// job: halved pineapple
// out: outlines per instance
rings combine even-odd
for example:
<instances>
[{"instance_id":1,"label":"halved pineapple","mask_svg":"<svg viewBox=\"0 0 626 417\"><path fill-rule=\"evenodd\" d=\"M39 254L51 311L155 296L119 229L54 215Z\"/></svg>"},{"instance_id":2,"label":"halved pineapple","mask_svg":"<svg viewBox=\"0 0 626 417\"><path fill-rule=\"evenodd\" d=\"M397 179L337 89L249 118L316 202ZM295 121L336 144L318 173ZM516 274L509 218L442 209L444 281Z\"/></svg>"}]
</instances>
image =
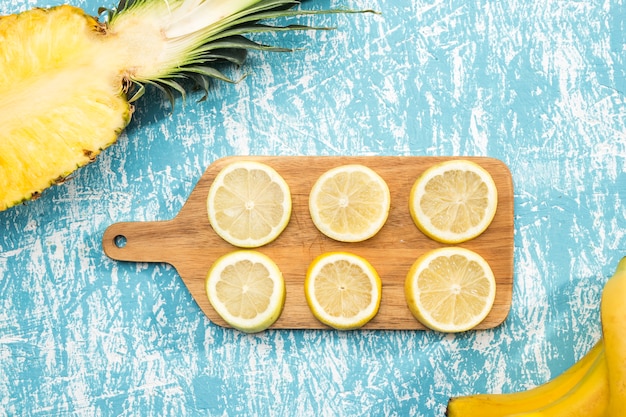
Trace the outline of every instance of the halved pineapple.
<instances>
[{"instance_id":1,"label":"halved pineapple","mask_svg":"<svg viewBox=\"0 0 626 417\"><path fill-rule=\"evenodd\" d=\"M172 91L185 92L176 79L195 78L204 88L208 87L207 77L230 80L212 66L216 62L244 63L246 49L285 51L289 50L259 44L248 39L242 35L257 32L306 29L306 26L270 26L259 24L259 20L306 14L352 12L347 10L315 11L291 10L299 2L280 0L123 0L117 9L107 11L105 21L101 22L78 8L66 5L43 9L33 9L20 14L0 17L0 211L29 199L51 185L61 182L74 170L94 160L101 150L114 143L131 118L133 101L143 94L145 84L156 85L174 99Z\"/></svg>"},{"instance_id":2,"label":"halved pineapple","mask_svg":"<svg viewBox=\"0 0 626 417\"><path fill-rule=\"evenodd\" d=\"M122 90L122 75L110 67L102 66L98 54L98 47L104 35L99 24L79 9L67 5L47 10L35 9L19 15L0 17L0 210L5 209L62 180L77 168L93 160L100 150L113 143L130 120L131 110Z\"/></svg>"}]
</instances>

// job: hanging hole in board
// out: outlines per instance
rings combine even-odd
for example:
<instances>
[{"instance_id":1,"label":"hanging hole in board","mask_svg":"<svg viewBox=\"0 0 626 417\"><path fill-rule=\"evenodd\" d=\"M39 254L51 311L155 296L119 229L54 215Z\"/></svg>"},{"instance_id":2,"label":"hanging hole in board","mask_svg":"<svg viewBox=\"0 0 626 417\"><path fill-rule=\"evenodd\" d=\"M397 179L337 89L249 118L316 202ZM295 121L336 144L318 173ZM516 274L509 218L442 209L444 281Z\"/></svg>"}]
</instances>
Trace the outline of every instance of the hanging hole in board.
<instances>
[{"instance_id":1,"label":"hanging hole in board","mask_svg":"<svg viewBox=\"0 0 626 417\"><path fill-rule=\"evenodd\" d=\"M114 242L115 246L120 249L125 247L127 243L127 238L123 235L117 235L116 237L115 235Z\"/></svg>"}]
</instances>

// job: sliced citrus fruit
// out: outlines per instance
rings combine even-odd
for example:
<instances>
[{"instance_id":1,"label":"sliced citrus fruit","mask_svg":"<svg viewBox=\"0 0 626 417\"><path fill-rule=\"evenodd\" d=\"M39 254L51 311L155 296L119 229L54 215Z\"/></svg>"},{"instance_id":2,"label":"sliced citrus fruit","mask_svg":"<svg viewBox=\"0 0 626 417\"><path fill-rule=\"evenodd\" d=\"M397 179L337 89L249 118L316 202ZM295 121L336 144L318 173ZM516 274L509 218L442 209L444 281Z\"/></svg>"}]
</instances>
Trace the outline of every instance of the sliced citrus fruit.
<instances>
[{"instance_id":1,"label":"sliced citrus fruit","mask_svg":"<svg viewBox=\"0 0 626 417\"><path fill-rule=\"evenodd\" d=\"M308 268L305 280L305 296L310 309L313 314L320 322L339 330L348 330L360 328L372 319L377 313L380 305L382 289L381 280L376 271L368 261L357 255L345 252L327 252L315 258Z\"/></svg>"},{"instance_id":2,"label":"sliced citrus fruit","mask_svg":"<svg viewBox=\"0 0 626 417\"><path fill-rule=\"evenodd\" d=\"M388 217L390 205L390 193L386 182L373 170L358 163L336 167L327 171L320 176L312 188L309 198L309 210L313 222L320 232L333 239L344 242L359 242L372 237L382 228Z\"/></svg>"},{"instance_id":3,"label":"sliced citrus fruit","mask_svg":"<svg viewBox=\"0 0 626 417\"><path fill-rule=\"evenodd\" d=\"M444 247L429 251L417 259L410 269L405 282L405 295L408 306L415 318L428 328L444 332L461 332L473 328L483 321L490 311L494 303L496 288L495 278L489 264L477 253L461 247Z\"/></svg>"},{"instance_id":4,"label":"sliced citrus fruit","mask_svg":"<svg viewBox=\"0 0 626 417\"><path fill-rule=\"evenodd\" d=\"M491 175L479 165L471 161L465 160L452 160L436 164L429 168L415 181L410 194L410 213L417 227L425 234L436 241L453 244L463 242L474 238L484 232L491 223L496 213L498 197L497 188Z\"/></svg>"},{"instance_id":5,"label":"sliced citrus fruit","mask_svg":"<svg viewBox=\"0 0 626 417\"><path fill-rule=\"evenodd\" d=\"M209 301L218 315L232 327L247 333L259 332L268 328L278 319L284 306L286 290L284 280L281 272L277 265L267 256L254 250L238 250L222 256L215 261L207 276L205 288Z\"/></svg>"},{"instance_id":6,"label":"sliced citrus fruit","mask_svg":"<svg viewBox=\"0 0 626 417\"><path fill-rule=\"evenodd\" d=\"M276 239L286 227L290 219L292 206L290 190L288 185L282 177L272 168L264 164L253 161L237 161L228 165L219 172L213 182L208 193L207 206L209 221L216 233L226 241L238 247L250 248L262 246Z\"/></svg>"}]
</instances>

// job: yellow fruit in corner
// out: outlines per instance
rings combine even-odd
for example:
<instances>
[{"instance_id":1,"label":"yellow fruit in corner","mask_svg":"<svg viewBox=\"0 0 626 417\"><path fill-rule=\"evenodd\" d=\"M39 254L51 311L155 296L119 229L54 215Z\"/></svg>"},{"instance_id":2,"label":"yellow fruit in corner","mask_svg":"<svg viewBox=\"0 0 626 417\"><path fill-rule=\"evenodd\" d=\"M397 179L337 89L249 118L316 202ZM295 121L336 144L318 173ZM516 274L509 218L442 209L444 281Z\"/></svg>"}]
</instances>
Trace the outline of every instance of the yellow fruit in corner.
<instances>
[{"instance_id":1,"label":"yellow fruit in corner","mask_svg":"<svg viewBox=\"0 0 626 417\"><path fill-rule=\"evenodd\" d=\"M550 416L571 417L620 417L625 415L626 405L626 334L625 330L626 316L624 305L626 298L626 256L619 263L613 275L604 286L600 304L600 313L602 332L602 339L585 355L566 372L540 386L527 391L507 394L483 394L455 397L450 399L446 413L447 417L479 416L484 417L546 417Z\"/></svg>"},{"instance_id":2,"label":"yellow fruit in corner","mask_svg":"<svg viewBox=\"0 0 626 417\"><path fill-rule=\"evenodd\" d=\"M390 206L390 193L386 182L374 170L359 164L351 164L332 168L321 175L312 187L309 198L309 209L312 220L319 231L330 238L343 242L359 242L370 238L377 234L383 226L388 218Z\"/></svg>"},{"instance_id":3,"label":"yellow fruit in corner","mask_svg":"<svg viewBox=\"0 0 626 417\"><path fill-rule=\"evenodd\" d=\"M212 306L219 316L234 328L247 333L259 332L268 328L279 318L283 309L286 295L284 278L278 266L267 256L259 252L251 250L239 250L227 254L217 259L212 266L207 276L205 287L207 295Z\"/></svg>"},{"instance_id":4,"label":"yellow fruit in corner","mask_svg":"<svg viewBox=\"0 0 626 417\"><path fill-rule=\"evenodd\" d=\"M551 380L543 384L525 391L499 394L481 394L453 397L448 403L446 417L466 417L470 416L491 417L500 417L518 415L523 415L539 409L546 409L562 400L575 388L594 366L598 366L605 359L603 342L599 341L591 348L589 352L563 373Z\"/></svg>"},{"instance_id":5,"label":"yellow fruit in corner","mask_svg":"<svg viewBox=\"0 0 626 417\"><path fill-rule=\"evenodd\" d=\"M608 382L610 395L607 414L609 417L626 416L626 410L626 256L619 263L614 274L607 282L603 290L600 308L602 327L602 336L604 340L608 370Z\"/></svg>"},{"instance_id":6,"label":"yellow fruit in corner","mask_svg":"<svg viewBox=\"0 0 626 417\"><path fill-rule=\"evenodd\" d=\"M175 94L186 95L179 79L193 79L206 90L210 79L231 81L216 68L215 64L228 63L241 65L245 60L247 50L286 51L290 49L262 45L245 37L252 33L306 29L300 25L274 27L257 23L264 18L331 13L350 13L350 10L289 10L299 2L272 2L257 0L168 0L122 0L118 7L104 12L102 21L76 7L65 5L48 8L37 8L15 15L0 16L0 148L0 212L35 196L50 186L61 182L76 169L94 160L101 150L113 144L131 119L132 105L145 91L145 85L155 85L174 102Z\"/></svg>"},{"instance_id":7,"label":"yellow fruit in corner","mask_svg":"<svg viewBox=\"0 0 626 417\"><path fill-rule=\"evenodd\" d=\"M373 266L365 259L355 254L344 252L329 252L320 255L312 261L307 271L305 281L305 296L310 309L314 316L322 323L339 330L353 330L362 327L375 317L379 309L382 293L382 282Z\"/></svg>"},{"instance_id":8,"label":"yellow fruit in corner","mask_svg":"<svg viewBox=\"0 0 626 417\"><path fill-rule=\"evenodd\" d=\"M529 391L509 394L488 394L465 397L458 397L450 400L446 413L447 417L465 417L469 416L496 417L605 417L609 394L607 378L608 369L606 361L604 346L599 342L599 349L594 349L581 360L582 364L572 371L569 377L558 377L547 383Z\"/></svg>"},{"instance_id":9,"label":"yellow fruit in corner","mask_svg":"<svg viewBox=\"0 0 626 417\"><path fill-rule=\"evenodd\" d=\"M528 413L521 413L515 414L520 417L524 416L529 417L554 417L558 416L567 417L605 417L609 398L608 375L608 369L604 349L599 356L594 362L589 370L573 388L560 398L549 404L542 407L539 407Z\"/></svg>"},{"instance_id":10,"label":"yellow fruit in corner","mask_svg":"<svg viewBox=\"0 0 626 417\"><path fill-rule=\"evenodd\" d=\"M262 163L251 161L237 161L228 165L219 172L210 187L207 199L207 208L209 221L215 232L226 241L238 247L250 248L262 246L271 242L279 236L288 224L291 215L292 205L290 189L284 179L272 168Z\"/></svg>"},{"instance_id":11,"label":"yellow fruit in corner","mask_svg":"<svg viewBox=\"0 0 626 417\"><path fill-rule=\"evenodd\" d=\"M415 318L425 326L431 329L443 332L462 332L474 328L484 320L491 310L495 299L496 289L495 277L487 261L474 251L459 247L444 247L429 251L417 259L408 272L405 283L405 293L407 304Z\"/></svg>"},{"instance_id":12,"label":"yellow fruit in corner","mask_svg":"<svg viewBox=\"0 0 626 417\"><path fill-rule=\"evenodd\" d=\"M496 185L489 172L476 163L468 160L459 159L442 162L430 167L415 181L410 193L409 208L413 220L418 228L426 235L436 241L449 244L455 244L470 240L482 234L491 223L496 213L498 201L498 194Z\"/></svg>"}]
</instances>

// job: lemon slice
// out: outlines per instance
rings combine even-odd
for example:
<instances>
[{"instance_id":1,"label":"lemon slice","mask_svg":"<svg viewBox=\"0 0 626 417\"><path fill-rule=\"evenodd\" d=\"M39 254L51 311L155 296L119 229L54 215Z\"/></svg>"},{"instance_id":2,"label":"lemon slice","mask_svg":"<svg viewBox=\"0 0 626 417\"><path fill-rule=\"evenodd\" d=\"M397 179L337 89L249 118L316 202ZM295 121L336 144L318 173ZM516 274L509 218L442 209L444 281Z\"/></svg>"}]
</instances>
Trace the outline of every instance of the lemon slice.
<instances>
[{"instance_id":1,"label":"lemon slice","mask_svg":"<svg viewBox=\"0 0 626 417\"><path fill-rule=\"evenodd\" d=\"M234 328L247 333L259 332L268 328L278 319L284 306L286 290L284 280L281 272L277 265L267 256L254 250L239 250L224 255L216 260L212 266L207 276L205 288L209 300L214 309L222 319Z\"/></svg>"},{"instance_id":2,"label":"lemon slice","mask_svg":"<svg viewBox=\"0 0 626 417\"><path fill-rule=\"evenodd\" d=\"M424 234L437 241L451 244L463 242L474 238L484 232L491 223L496 213L498 197L497 189L492 177L486 170L476 163L466 160L452 160L437 164L429 168L415 181L410 194L410 213L416 225Z\"/></svg>"},{"instance_id":3,"label":"lemon slice","mask_svg":"<svg viewBox=\"0 0 626 417\"><path fill-rule=\"evenodd\" d=\"M292 206L290 190L288 185L282 177L272 168L262 163L251 161L238 161L230 164L219 172L213 182L208 193L207 206L209 221L216 233L222 238L233 245L245 248L252 248L262 246L276 239L286 227L290 219Z\"/></svg>"},{"instance_id":4,"label":"lemon slice","mask_svg":"<svg viewBox=\"0 0 626 417\"><path fill-rule=\"evenodd\" d=\"M378 174L368 167L357 164L338 166L329 170L320 176L312 188L309 198L309 208L312 221L321 233L333 239L343 242L359 242L372 237L382 228L388 217L390 205L390 193L387 184Z\"/></svg>"},{"instance_id":5,"label":"lemon slice","mask_svg":"<svg viewBox=\"0 0 626 417\"><path fill-rule=\"evenodd\" d=\"M343 252L327 252L315 258L308 268L305 280L305 296L310 309L313 314L320 322L339 330L348 330L360 328L372 319L377 313L380 305L382 289L381 280L376 271L368 261L354 254Z\"/></svg>"},{"instance_id":6,"label":"lemon slice","mask_svg":"<svg viewBox=\"0 0 626 417\"><path fill-rule=\"evenodd\" d=\"M444 247L428 252L417 259L410 269L405 282L405 294L408 306L415 318L428 328L444 332L462 332L477 326L489 313L494 303L496 288L495 278L489 264L478 254L462 247Z\"/></svg>"}]
</instances>

